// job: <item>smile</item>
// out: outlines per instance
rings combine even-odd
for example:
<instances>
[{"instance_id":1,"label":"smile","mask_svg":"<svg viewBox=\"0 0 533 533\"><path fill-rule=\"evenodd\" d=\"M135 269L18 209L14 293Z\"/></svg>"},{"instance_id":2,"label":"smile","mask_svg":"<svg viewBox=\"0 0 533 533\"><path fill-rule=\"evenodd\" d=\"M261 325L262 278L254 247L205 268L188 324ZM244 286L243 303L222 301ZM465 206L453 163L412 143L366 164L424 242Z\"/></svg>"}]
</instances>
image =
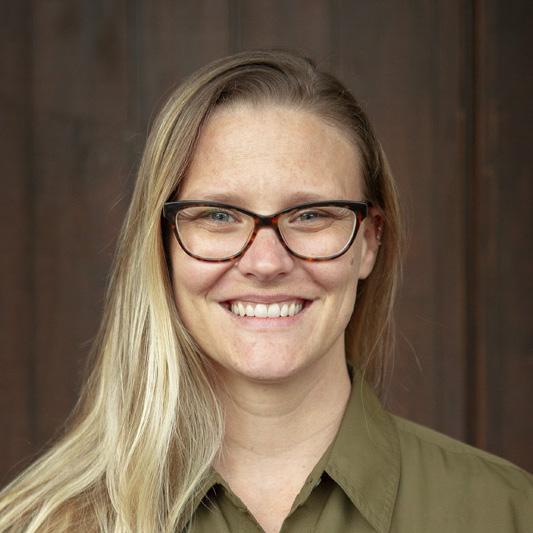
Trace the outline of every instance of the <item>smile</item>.
<instances>
[{"instance_id":1,"label":"smile","mask_svg":"<svg viewBox=\"0 0 533 533\"><path fill-rule=\"evenodd\" d=\"M248 302L242 302L231 302L230 307L231 311L235 314L242 317L275 318L293 316L297 314L302 310L304 303L301 301L291 301L268 304Z\"/></svg>"},{"instance_id":2,"label":"smile","mask_svg":"<svg viewBox=\"0 0 533 533\"><path fill-rule=\"evenodd\" d=\"M299 301L290 301L267 304L237 301L221 303L221 306L235 319L242 323L262 325L265 326L268 324L282 326L288 326L298 321L304 315L308 308L312 305L313 301L309 300L301 300Z\"/></svg>"}]
</instances>

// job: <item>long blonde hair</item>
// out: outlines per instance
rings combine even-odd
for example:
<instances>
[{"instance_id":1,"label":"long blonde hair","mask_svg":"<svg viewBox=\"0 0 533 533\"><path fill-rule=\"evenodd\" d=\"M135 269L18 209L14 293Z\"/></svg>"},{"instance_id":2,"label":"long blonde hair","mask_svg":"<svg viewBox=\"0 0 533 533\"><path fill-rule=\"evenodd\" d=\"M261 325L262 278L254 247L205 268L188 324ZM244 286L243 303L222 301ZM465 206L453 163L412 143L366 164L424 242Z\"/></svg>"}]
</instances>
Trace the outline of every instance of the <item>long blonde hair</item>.
<instances>
[{"instance_id":1,"label":"long blonde hair","mask_svg":"<svg viewBox=\"0 0 533 533\"><path fill-rule=\"evenodd\" d=\"M82 531L135 532L175 532L186 528L193 514L192 501L198 493L221 446L224 432L224 419L210 362L180 321L172 295L165 246L165 228L160 217L164 203L175 194L189 164L203 123L217 107L243 101L287 105L310 111L349 134L362 154L365 197L380 209L385 220L382 245L372 274L359 284L356 306L346 333L346 357L365 371L366 378L381 394L393 352L392 306L399 278L402 234L396 189L381 148L366 117L352 96L335 78L318 70L310 60L284 51L250 51L220 59L199 70L174 91L154 122L141 162L132 201L123 226L112 271L103 320L93 348L93 366L65 435L45 454L0 493L0 530L38 532Z\"/></svg>"}]
</instances>

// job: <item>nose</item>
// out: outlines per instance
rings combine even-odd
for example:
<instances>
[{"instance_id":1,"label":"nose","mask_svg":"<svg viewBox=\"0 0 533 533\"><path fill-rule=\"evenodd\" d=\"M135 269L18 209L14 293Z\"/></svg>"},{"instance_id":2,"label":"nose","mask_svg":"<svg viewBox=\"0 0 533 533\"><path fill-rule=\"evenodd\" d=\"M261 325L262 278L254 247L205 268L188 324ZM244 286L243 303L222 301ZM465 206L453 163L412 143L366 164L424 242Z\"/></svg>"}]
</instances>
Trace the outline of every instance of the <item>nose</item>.
<instances>
[{"instance_id":1,"label":"nose","mask_svg":"<svg viewBox=\"0 0 533 533\"><path fill-rule=\"evenodd\" d=\"M237 266L240 272L246 276L252 276L261 281L266 281L277 277L290 271L294 266L294 258L288 251L280 241L277 234L273 228L260 228L257 233L254 240L246 251L240 258Z\"/></svg>"}]
</instances>

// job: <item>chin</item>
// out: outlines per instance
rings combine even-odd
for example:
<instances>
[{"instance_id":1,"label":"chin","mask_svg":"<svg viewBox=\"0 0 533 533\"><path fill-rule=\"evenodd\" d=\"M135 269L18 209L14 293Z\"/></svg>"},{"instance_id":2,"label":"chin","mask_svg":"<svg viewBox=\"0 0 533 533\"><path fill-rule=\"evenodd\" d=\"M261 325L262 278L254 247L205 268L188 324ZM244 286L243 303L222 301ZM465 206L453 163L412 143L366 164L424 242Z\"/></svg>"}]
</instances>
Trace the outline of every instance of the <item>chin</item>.
<instances>
[{"instance_id":1,"label":"chin","mask_svg":"<svg viewBox=\"0 0 533 533\"><path fill-rule=\"evenodd\" d=\"M253 381L266 382L286 381L296 374L303 365L294 360L273 359L271 353L266 356L256 356L243 360L235 361L226 369L242 378L248 379Z\"/></svg>"}]
</instances>

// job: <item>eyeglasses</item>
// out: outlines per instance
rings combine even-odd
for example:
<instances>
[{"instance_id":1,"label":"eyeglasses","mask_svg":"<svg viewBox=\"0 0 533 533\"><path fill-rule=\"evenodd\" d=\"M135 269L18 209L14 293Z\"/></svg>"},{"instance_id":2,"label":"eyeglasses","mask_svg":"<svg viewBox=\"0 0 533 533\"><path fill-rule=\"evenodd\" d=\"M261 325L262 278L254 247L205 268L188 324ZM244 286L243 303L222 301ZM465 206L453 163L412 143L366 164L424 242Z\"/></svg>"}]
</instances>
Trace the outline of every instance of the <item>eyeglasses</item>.
<instances>
[{"instance_id":1,"label":"eyeglasses","mask_svg":"<svg viewBox=\"0 0 533 533\"><path fill-rule=\"evenodd\" d=\"M262 216L242 208L222 203L191 200L185 200L164 203L163 216L170 224L178 242L187 254L201 261L218 262L230 261L242 255L252 244L260 228L269 226L275 230L281 243L294 256L309 261L318 261L331 260L344 254L353 243L363 219L368 215L369 202L339 201L326 201L301 204L281 211L269 216Z\"/></svg>"}]
</instances>

